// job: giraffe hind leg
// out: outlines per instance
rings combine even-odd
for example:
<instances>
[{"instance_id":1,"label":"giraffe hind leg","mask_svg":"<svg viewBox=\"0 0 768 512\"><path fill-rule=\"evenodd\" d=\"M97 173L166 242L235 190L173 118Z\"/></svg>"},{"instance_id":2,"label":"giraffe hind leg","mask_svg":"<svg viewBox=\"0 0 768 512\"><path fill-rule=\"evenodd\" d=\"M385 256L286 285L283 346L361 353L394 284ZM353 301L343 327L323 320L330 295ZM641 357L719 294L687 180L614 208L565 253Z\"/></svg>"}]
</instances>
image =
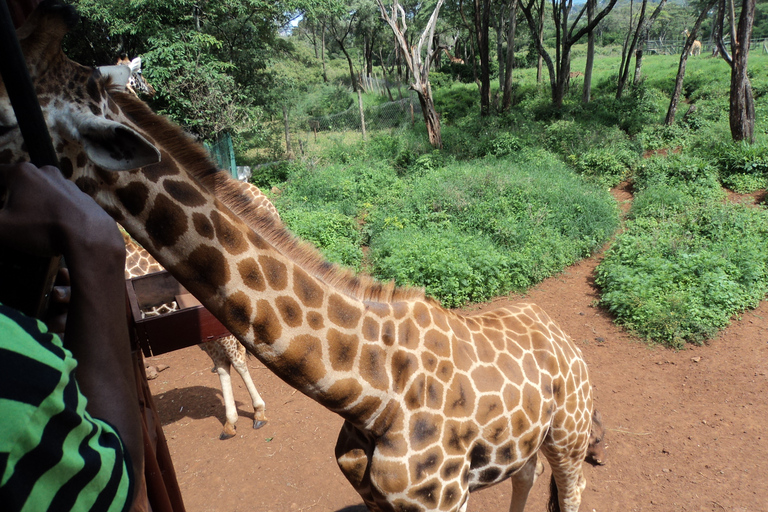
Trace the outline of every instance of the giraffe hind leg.
<instances>
[{"instance_id":1,"label":"giraffe hind leg","mask_svg":"<svg viewBox=\"0 0 768 512\"><path fill-rule=\"evenodd\" d=\"M510 505L510 512L524 512L525 506L531 489L537 478L540 476L544 469L543 465L536 454L526 462L522 468L511 477L513 488L512 499Z\"/></svg>"},{"instance_id":2,"label":"giraffe hind leg","mask_svg":"<svg viewBox=\"0 0 768 512\"><path fill-rule=\"evenodd\" d=\"M550 484L550 488L551 492L550 497L549 510L553 512L578 512L581 501L581 495L586 487L586 481L582 471L582 464L583 456L561 457L547 457L552 471L552 476Z\"/></svg>"},{"instance_id":3,"label":"giraffe hind leg","mask_svg":"<svg viewBox=\"0 0 768 512\"><path fill-rule=\"evenodd\" d=\"M226 419L222 433L220 435L221 440L232 438L236 432L236 423L238 418L236 406L234 399L232 387L229 362L223 365L217 365L216 370L220 380L225 408L225 415Z\"/></svg>"}]
</instances>

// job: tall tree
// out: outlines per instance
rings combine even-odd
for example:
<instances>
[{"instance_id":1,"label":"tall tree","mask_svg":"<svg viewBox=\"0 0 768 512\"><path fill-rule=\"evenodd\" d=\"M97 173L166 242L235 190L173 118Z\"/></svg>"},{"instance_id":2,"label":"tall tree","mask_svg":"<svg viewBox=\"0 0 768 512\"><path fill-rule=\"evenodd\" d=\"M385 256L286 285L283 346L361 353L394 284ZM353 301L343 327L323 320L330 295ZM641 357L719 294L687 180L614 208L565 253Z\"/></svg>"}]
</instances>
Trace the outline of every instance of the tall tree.
<instances>
[{"instance_id":1,"label":"tall tree","mask_svg":"<svg viewBox=\"0 0 768 512\"><path fill-rule=\"evenodd\" d=\"M503 92L501 109L502 113L510 108L512 99L512 74L514 66L514 51L516 31L516 24L518 0L509 0L508 5L508 10L509 16L507 28L507 41L506 64L504 71Z\"/></svg>"},{"instance_id":2,"label":"tall tree","mask_svg":"<svg viewBox=\"0 0 768 512\"><path fill-rule=\"evenodd\" d=\"M585 24L578 30L579 22L588 7L584 4L575 17L571 20L571 11L573 7L573 0L552 0L553 8L553 19L555 27L555 58L554 62L541 41L534 36L533 39L539 53L546 63L549 74L553 105L559 109L562 105L570 76L571 49L581 38L595 28L598 24L613 8L618 0L609 0L608 4L596 15L592 21ZM533 6L536 0L529 0L527 4L522 0L520 6L525 16L532 34L537 34L537 23L533 16Z\"/></svg>"},{"instance_id":3,"label":"tall tree","mask_svg":"<svg viewBox=\"0 0 768 512\"><path fill-rule=\"evenodd\" d=\"M622 54L622 61L620 66L618 83L616 97L620 99L629 76L631 56L635 54L635 70L633 83L637 83L639 79L639 71L642 59L642 45L646 38L651 26L658 16L666 3L666 0L661 0L650 17L646 18L647 0L643 0L641 10L639 15L634 33L629 44L625 46L625 50ZM627 37L629 42L630 33Z\"/></svg>"},{"instance_id":4,"label":"tall tree","mask_svg":"<svg viewBox=\"0 0 768 512\"><path fill-rule=\"evenodd\" d=\"M591 99L591 84L594 61L595 41L595 29L589 31L588 36L587 55L584 74L584 79L582 95L582 103L589 103ZM596 0L587 0L587 19L589 24L594 20L594 12L596 8Z\"/></svg>"},{"instance_id":5,"label":"tall tree","mask_svg":"<svg viewBox=\"0 0 768 512\"><path fill-rule=\"evenodd\" d=\"M700 12L686 40L681 56L673 92L665 121L666 126L674 124L676 111L680 96L686 68L687 59L694 42L699 29L703 21L711 8L715 5L718 0L710 0L700 6Z\"/></svg>"},{"instance_id":6,"label":"tall tree","mask_svg":"<svg viewBox=\"0 0 768 512\"><path fill-rule=\"evenodd\" d=\"M490 0L474 0L474 30L480 63L480 89L481 107L480 112L481 116L486 116L491 113L490 66L490 36L489 32L491 9L491 4Z\"/></svg>"},{"instance_id":7,"label":"tall tree","mask_svg":"<svg viewBox=\"0 0 768 512\"><path fill-rule=\"evenodd\" d=\"M723 41L723 31L726 6L725 0L718 0L718 8L714 25L715 39L720 54L731 68L730 98L729 105L729 121L733 140L753 142L755 115L753 94L747 71L747 62L750 39L754 22L755 7L755 0L742 0L738 26L734 28L735 16L733 0L730 1L731 37L731 44L732 56L728 53Z\"/></svg>"},{"instance_id":8,"label":"tall tree","mask_svg":"<svg viewBox=\"0 0 768 512\"><path fill-rule=\"evenodd\" d=\"M444 0L438 0L432 13L416 45L409 45L406 36L407 28L405 12L397 0L392 2L391 14L384 5L382 0L376 0L383 17L392 30L404 61L407 66L414 81L410 86L416 93L419 100L426 125L430 144L437 149L442 147L440 124L439 118L435 109L429 78L430 69L434 54L433 47L434 33L440 9L443 4Z\"/></svg>"}]
</instances>

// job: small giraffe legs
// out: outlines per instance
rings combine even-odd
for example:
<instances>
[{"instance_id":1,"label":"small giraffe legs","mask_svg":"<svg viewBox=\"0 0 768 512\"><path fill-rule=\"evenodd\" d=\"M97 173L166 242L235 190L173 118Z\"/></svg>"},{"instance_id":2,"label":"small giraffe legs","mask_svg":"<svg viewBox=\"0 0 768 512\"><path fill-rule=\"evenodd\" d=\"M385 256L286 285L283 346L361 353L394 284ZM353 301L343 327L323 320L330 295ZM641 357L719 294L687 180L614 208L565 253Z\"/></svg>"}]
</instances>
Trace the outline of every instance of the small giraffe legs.
<instances>
[{"instance_id":1,"label":"small giraffe legs","mask_svg":"<svg viewBox=\"0 0 768 512\"><path fill-rule=\"evenodd\" d=\"M252 401L252 405L254 409L254 417L253 428L258 429L265 425L267 421L265 413L265 403L258 392L256 387L251 377L243 357L243 360L234 361L231 363L242 379L248 391ZM238 347L242 348L243 354L245 351L244 347L241 345Z\"/></svg>"},{"instance_id":2,"label":"small giraffe legs","mask_svg":"<svg viewBox=\"0 0 768 512\"><path fill-rule=\"evenodd\" d=\"M230 366L228 363L225 365L219 365L214 368L219 377L221 384L223 398L225 406L225 413L226 419L222 433L220 435L221 440L229 439L235 435L236 431L236 423L238 418L236 406L234 399L231 381Z\"/></svg>"},{"instance_id":3,"label":"small giraffe legs","mask_svg":"<svg viewBox=\"0 0 768 512\"><path fill-rule=\"evenodd\" d=\"M560 460L554 458L548 458L552 472L552 478L550 484L551 493L550 498L550 510L565 512L578 512L581 501L581 495L586 487L586 480L583 476L581 462L583 457L568 458Z\"/></svg>"},{"instance_id":4,"label":"small giraffe legs","mask_svg":"<svg viewBox=\"0 0 768 512\"><path fill-rule=\"evenodd\" d=\"M512 500L510 506L510 512L524 512L525 507L530 490L538 477L543 473L544 469L543 463L539 459L537 455L533 455L520 470L511 477L513 487Z\"/></svg>"}]
</instances>

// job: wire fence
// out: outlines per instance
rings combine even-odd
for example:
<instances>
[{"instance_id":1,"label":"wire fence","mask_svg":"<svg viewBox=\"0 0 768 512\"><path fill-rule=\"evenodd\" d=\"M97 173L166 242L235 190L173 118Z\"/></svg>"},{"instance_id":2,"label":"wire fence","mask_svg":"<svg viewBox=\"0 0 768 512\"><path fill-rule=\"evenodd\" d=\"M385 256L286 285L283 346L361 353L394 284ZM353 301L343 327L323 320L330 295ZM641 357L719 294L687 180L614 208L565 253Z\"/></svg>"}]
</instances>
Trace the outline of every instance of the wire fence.
<instances>
[{"instance_id":1,"label":"wire fence","mask_svg":"<svg viewBox=\"0 0 768 512\"><path fill-rule=\"evenodd\" d=\"M645 45L644 53L648 54L669 55L680 55L685 44L685 39L679 40L667 40L663 41L653 40L648 40ZM768 53L768 38L761 37L750 39L750 51L762 53ZM701 40L701 55L711 55L716 47L715 43L711 41L705 41ZM730 50L730 43L727 39L724 45Z\"/></svg>"},{"instance_id":2,"label":"wire fence","mask_svg":"<svg viewBox=\"0 0 768 512\"><path fill-rule=\"evenodd\" d=\"M310 132L329 131L362 131L363 127L368 130L395 128L407 124L413 124L423 119L421 112L421 106L414 93L400 100L364 108L361 113L359 106L353 106L342 112L335 114L317 117L310 117L306 119L306 127Z\"/></svg>"}]
</instances>

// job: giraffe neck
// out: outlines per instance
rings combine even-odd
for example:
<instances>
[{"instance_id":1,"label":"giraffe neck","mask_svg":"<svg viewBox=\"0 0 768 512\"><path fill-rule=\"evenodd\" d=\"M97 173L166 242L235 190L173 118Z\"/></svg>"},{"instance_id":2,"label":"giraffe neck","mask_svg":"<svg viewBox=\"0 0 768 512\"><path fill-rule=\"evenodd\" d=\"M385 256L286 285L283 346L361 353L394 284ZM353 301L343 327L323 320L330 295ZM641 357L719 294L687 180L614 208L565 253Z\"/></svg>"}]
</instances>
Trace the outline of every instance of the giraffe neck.
<instances>
[{"instance_id":1,"label":"giraffe neck","mask_svg":"<svg viewBox=\"0 0 768 512\"><path fill-rule=\"evenodd\" d=\"M255 209L226 175L216 170L177 128L149 111L142 103L123 93L114 96L125 117L121 119L151 141L162 153L162 161L133 172L95 171L100 185L92 195L145 248L216 316L244 345L283 380L352 422L373 421L376 412L385 410L390 386L381 366L389 358L377 340L394 340L394 316L403 317L412 302L435 307L419 290L399 289L350 275L323 260L317 251L295 240L280 223L259 209ZM371 375L380 386L362 386L358 373ZM367 347L365 340L378 342Z\"/></svg>"}]
</instances>

